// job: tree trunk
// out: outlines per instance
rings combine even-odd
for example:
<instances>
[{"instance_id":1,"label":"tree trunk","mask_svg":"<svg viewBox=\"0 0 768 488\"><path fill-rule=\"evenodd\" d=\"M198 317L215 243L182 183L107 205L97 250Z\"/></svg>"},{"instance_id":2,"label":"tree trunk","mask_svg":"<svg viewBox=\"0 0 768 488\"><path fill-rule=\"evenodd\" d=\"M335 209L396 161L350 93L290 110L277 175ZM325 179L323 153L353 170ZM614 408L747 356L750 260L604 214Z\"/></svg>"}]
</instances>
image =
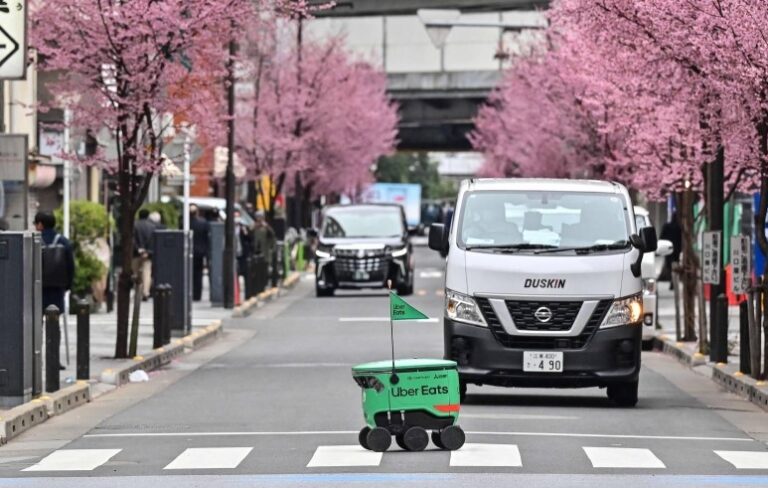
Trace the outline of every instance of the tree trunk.
<instances>
[{"instance_id":1,"label":"tree trunk","mask_svg":"<svg viewBox=\"0 0 768 488\"><path fill-rule=\"evenodd\" d=\"M680 216L682 232L682 265L681 276L683 287L684 326L683 341L696 341L695 308L698 273L698 261L694 249L693 191L688 188L683 194Z\"/></svg>"},{"instance_id":2,"label":"tree trunk","mask_svg":"<svg viewBox=\"0 0 768 488\"><path fill-rule=\"evenodd\" d=\"M130 295L133 283L132 276L133 246L133 234L135 215L131 196L121 191L121 210L119 218L120 222L119 226L121 234L121 270L118 277L117 300L117 333L115 349L115 359L128 358L128 336L130 305Z\"/></svg>"}]
</instances>

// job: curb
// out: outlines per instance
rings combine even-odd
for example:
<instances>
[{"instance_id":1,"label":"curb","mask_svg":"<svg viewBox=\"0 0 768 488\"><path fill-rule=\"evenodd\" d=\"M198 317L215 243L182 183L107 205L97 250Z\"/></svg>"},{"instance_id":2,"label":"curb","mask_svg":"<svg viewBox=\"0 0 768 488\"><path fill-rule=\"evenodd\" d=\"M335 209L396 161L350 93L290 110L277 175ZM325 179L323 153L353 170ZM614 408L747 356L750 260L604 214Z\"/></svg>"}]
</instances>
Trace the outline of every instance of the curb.
<instances>
[{"instance_id":1,"label":"curb","mask_svg":"<svg viewBox=\"0 0 768 488\"><path fill-rule=\"evenodd\" d=\"M708 374L713 381L727 391L735 394L768 411L768 386L766 382L756 380L740 372L736 366L722 363L714 364L708 363L706 357L698 353L693 354L683 349L681 344L677 343L665 336L655 337L655 342L659 345L662 352L674 357L692 369L703 366L700 370L709 370Z\"/></svg>"},{"instance_id":2,"label":"curb","mask_svg":"<svg viewBox=\"0 0 768 488\"><path fill-rule=\"evenodd\" d=\"M281 296L287 291L293 289L300 279L302 273L294 272L284 279L280 287L273 287L247 300L241 305L234 308L232 314L232 318L243 318L249 316L253 310L261 307L265 304Z\"/></svg>"},{"instance_id":3,"label":"curb","mask_svg":"<svg viewBox=\"0 0 768 488\"><path fill-rule=\"evenodd\" d=\"M174 341L168 345L154 350L145 356L137 356L121 366L104 369L100 376L100 382L118 387L130 382L130 374L138 370L149 372L160 368L168 364L174 359L184 354L187 349L195 349L209 343L224 332L221 320L216 320L206 327Z\"/></svg>"},{"instance_id":4,"label":"curb","mask_svg":"<svg viewBox=\"0 0 768 488\"><path fill-rule=\"evenodd\" d=\"M45 422L49 417L48 409L45 403L39 399L35 399L31 401L16 407L6 412L0 422L0 446L39 424Z\"/></svg>"}]
</instances>

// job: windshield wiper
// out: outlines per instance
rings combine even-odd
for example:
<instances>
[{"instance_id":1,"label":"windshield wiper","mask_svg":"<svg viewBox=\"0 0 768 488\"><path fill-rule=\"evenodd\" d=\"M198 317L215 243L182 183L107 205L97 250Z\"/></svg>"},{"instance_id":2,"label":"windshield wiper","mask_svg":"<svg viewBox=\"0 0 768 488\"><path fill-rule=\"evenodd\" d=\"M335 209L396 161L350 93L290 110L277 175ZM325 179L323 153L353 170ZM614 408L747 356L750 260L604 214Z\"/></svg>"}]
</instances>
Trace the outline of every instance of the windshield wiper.
<instances>
[{"instance_id":1,"label":"windshield wiper","mask_svg":"<svg viewBox=\"0 0 768 488\"><path fill-rule=\"evenodd\" d=\"M567 252L572 251L578 254L589 254L595 252L626 249L631 244L627 241L622 240L609 244L596 244L591 246L575 247L558 247L549 249L545 249L535 252L535 254L539 254L559 252Z\"/></svg>"},{"instance_id":2,"label":"windshield wiper","mask_svg":"<svg viewBox=\"0 0 768 488\"><path fill-rule=\"evenodd\" d=\"M466 246L466 250L470 251L475 250L490 250L504 252L510 252L512 253L523 250L554 250L558 247L556 246L544 244L522 243L517 244L499 245L470 246Z\"/></svg>"}]
</instances>

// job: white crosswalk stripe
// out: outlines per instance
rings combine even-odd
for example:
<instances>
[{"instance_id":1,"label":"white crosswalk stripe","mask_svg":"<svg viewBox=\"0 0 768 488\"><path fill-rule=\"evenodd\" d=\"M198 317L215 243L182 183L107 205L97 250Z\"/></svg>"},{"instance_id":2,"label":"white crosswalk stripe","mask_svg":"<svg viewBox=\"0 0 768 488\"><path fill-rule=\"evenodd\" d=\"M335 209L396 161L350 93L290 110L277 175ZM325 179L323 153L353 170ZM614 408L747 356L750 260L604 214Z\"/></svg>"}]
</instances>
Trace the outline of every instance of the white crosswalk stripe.
<instances>
[{"instance_id":1,"label":"white crosswalk stripe","mask_svg":"<svg viewBox=\"0 0 768 488\"><path fill-rule=\"evenodd\" d=\"M451 452L450 466L459 467L522 467L522 462L520 453L517 445L501 444L465 444L460 450Z\"/></svg>"},{"instance_id":2,"label":"white crosswalk stripe","mask_svg":"<svg viewBox=\"0 0 768 488\"><path fill-rule=\"evenodd\" d=\"M378 466L382 459L383 453L379 453L366 450L358 445L344 445L340 446L319 446L316 450L307 467L311 468L316 467L343 467L366 466Z\"/></svg>"},{"instance_id":3,"label":"white crosswalk stripe","mask_svg":"<svg viewBox=\"0 0 768 488\"><path fill-rule=\"evenodd\" d=\"M36 464L23 470L31 472L42 471L91 471L104 464L121 451L121 449L62 449L54 452L49 455Z\"/></svg>"},{"instance_id":4,"label":"white crosswalk stripe","mask_svg":"<svg viewBox=\"0 0 768 488\"><path fill-rule=\"evenodd\" d=\"M763 469L768 470L768 452L762 451L713 451L719 456L726 461L730 463L737 469Z\"/></svg>"},{"instance_id":5,"label":"white crosswalk stripe","mask_svg":"<svg viewBox=\"0 0 768 488\"><path fill-rule=\"evenodd\" d=\"M582 447L591 462L593 467L598 468L665 468L665 464L648 449L628 448L602 447Z\"/></svg>"},{"instance_id":6,"label":"white crosswalk stripe","mask_svg":"<svg viewBox=\"0 0 768 488\"><path fill-rule=\"evenodd\" d=\"M163 469L168 470L210 469L232 469L237 468L240 464L250 453L254 449L250 447L240 448L188 448Z\"/></svg>"}]
</instances>

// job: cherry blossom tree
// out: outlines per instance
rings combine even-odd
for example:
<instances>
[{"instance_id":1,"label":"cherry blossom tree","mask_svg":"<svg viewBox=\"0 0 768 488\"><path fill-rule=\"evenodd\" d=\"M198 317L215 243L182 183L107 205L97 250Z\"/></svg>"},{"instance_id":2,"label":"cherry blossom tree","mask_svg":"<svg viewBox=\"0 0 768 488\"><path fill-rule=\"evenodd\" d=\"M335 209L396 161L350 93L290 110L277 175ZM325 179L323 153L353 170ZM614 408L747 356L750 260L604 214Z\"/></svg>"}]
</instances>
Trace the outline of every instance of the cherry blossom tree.
<instances>
[{"instance_id":1,"label":"cherry blossom tree","mask_svg":"<svg viewBox=\"0 0 768 488\"><path fill-rule=\"evenodd\" d=\"M114 137L114 151L101 150L85 163L99 166L116 175L120 202L119 229L121 240L121 270L118 280L117 334L115 357L126 357L132 262L134 255L132 239L135 215L145 198L153 175L160 168L163 144L174 130L172 115L204 101L204 89L179 90L188 82L199 85L221 78L220 63L206 63L205 60L226 57L225 43L252 12L250 0L133 0L129 2L115 2L103 0L42 0L33 5L31 20L31 45L40 55L40 70L57 72L58 78L50 87L60 106L72 110L72 127L96 130L107 129Z\"/></svg>"}]
</instances>

